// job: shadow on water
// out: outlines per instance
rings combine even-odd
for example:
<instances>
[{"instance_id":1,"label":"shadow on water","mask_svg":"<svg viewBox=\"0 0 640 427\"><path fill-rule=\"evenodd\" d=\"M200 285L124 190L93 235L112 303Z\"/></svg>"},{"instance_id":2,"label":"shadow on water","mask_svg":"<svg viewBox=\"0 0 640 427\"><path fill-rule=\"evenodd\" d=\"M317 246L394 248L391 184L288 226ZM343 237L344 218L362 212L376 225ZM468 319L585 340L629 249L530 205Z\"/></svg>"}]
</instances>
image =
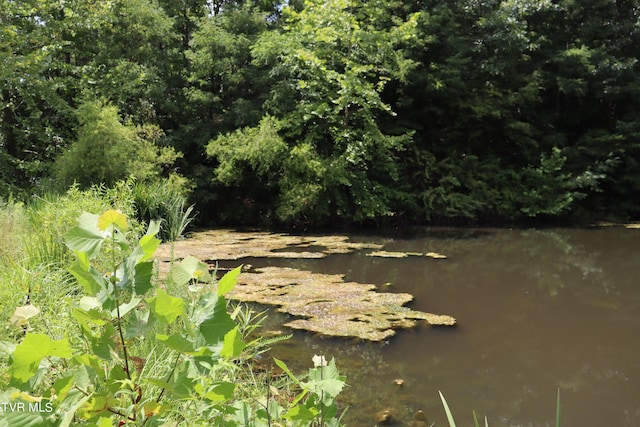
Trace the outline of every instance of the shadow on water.
<instances>
[{"instance_id":1,"label":"shadow on water","mask_svg":"<svg viewBox=\"0 0 640 427\"><path fill-rule=\"evenodd\" d=\"M337 358L338 367L347 375L350 386L342 402L350 406L347 421L351 426L373 426L373 413L389 407L405 425L416 410L424 410L431 424L448 425L437 392L443 391L460 425L472 425L472 411L489 418L490 426L553 426L556 391L560 387L563 403L563 425L640 426L640 356L640 291L638 269L640 262L640 231L617 228L599 229L506 230L498 229L430 229L389 236L353 236L354 240L362 239L384 244L384 251L439 252L448 256L443 261L417 257L398 259L367 257L365 251L310 260L254 259L241 260L257 267L266 265L285 266L325 273L346 274L346 280L377 284L386 292L408 292L414 295L412 309L452 315L459 320L456 328L433 328L425 325L401 332L383 344L317 337L307 333L296 332L293 339L274 348L272 353L304 372L315 353ZM393 383L396 378L404 381L402 388Z\"/></svg>"}]
</instances>

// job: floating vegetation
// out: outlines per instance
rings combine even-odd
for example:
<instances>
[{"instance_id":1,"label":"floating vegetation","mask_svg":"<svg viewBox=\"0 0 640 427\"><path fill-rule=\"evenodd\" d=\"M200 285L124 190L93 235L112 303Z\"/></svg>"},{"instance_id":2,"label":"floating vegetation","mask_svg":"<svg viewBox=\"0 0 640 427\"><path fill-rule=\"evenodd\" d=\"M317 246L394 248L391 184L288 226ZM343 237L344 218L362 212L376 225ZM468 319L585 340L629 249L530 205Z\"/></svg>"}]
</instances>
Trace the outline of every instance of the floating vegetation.
<instances>
[{"instance_id":1,"label":"floating vegetation","mask_svg":"<svg viewBox=\"0 0 640 427\"><path fill-rule=\"evenodd\" d=\"M424 255L435 259L446 259L447 257L448 256L439 253L433 252L429 252Z\"/></svg>"},{"instance_id":2,"label":"floating vegetation","mask_svg":"<svg viewBox=\"0 0 640 427\"><path fill-rule=\"evenodd\" d=\"M225 229L203 231L191 234L189 238L169 244L161 245L157 253L158 259L165 260L170 259L172 250L175 258L183 258L190 255L202 260L236 260L248 257L291 258L323 258L331 254L342 254L349 253L364 249L380 249L383 245L372 243L364 243L350 242L348 236L338 235L306 236L299 236L282 233L260 231L244 232Z\"/></svg>"},{"instance_id":3,"label":"floating vegetation","mask_svg":"<svg viewBox=\"0 0 640 427\"><path fill-rule=\"evenodd\" d=\"M301 318L289 322L284 325L294 329L301 329L332 336L350 336L372 341L381 341L395 334L395 329L414 327L419 320L424 320L433 325L455 325L456 321L452 316L438 315L412 310L404 305L413 299L412 295L405 293L386 293L376 292L376 285L350 282L345 282L342 275L323 274L289 268L265 267L250 273L243 273L239 276L237 286L229 296L235 300L279 306L278 310Z\"/></svg>"},{"instance_id":4,"label":"floating vegetation","mask_svg":"<svg viewBox=\"0 0 640 427\"><path fill-rule=\"evenodd\" d=\"M385 251L382 250L378 251L374 251L366 254L366 256L374 257L393 258L404 258L412 256L417 257L424 256L436 259L446 259L447 256L439 253L433 252L429 252L425 254L420 252L403 252Z\"/></svg>"},{"instance_id":5,"label":"floating vegetation","mask_svg":"<svg viewBox=\"0 0 640 427\"><path fill-rule=\"evenodd\" d=\"M376 285L351 282L345 282L342 275L323 274L289 268L267 267L240 274L236 287L229 297L235 300L277 306L279 311L298 317L284 325L291 328L312 331L323 335L356 337L367 340L380 341L394 335L395 329L414 327L421 319L432 325L453 325L457 322L453 317L416 311L404 306L414 298L409 293L390 293L376 292ZM156 254L160 262L161 275L167 270L171 259L181 259L191 256L210 263L222 260L236 260L249 257L262 258L323 258L331 254L345 254L365 249L374 250L366 256L397 258L425 256L435 258L446 258L446 256L432 252L426 254L418 252L395 252L383 251L380 244L350 242L348 236L333 235L319 236L300 236L262 231L242 232L222 229L194 233L187 239L159 246Z\"/></svg>"}]
</instances>

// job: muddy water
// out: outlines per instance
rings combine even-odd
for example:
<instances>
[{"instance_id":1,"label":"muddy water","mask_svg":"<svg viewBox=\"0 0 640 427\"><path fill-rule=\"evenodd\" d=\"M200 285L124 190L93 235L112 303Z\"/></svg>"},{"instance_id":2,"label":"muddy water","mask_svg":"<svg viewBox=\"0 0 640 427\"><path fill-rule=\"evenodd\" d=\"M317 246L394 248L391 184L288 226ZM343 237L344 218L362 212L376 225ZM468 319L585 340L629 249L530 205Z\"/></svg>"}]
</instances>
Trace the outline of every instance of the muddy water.
<instances>
[{"instance_id":1,"label":"muddy water","mask_svg":"<svg viewBox=\"0 0 640 427\"><path fill-rule=\"evenodd\" d=\"M384 244L387 251L438 252L449 256L444 260L420 258L391 259L366 257L364 252L346 255L333 255L321 260L249 260L254 266L284 265L328 273L346 273L348 280L377 284L386 292L409 292L415 296L412 309L455 316L459 324L454 328L435 328L424 325L408 331L401 331L387 342L375 344L325 338L297 332L292 340L273 349L273 354L301 370L309 366L314 353L336 358L339 369L347 375L350 386L342 401L350 406L346 420L350 426L374 426L374 412L389 408L403 426L408 424L413 412L423 410L435 426L448 426L437 391L445 394L459 425L473 425L472 409L492 426L554 426L557 389L561 391L563 426L640 426L640 230L605 228L600 229L507 230L501 229L458 230L436 229L411 231L411 237L352 237L356 240L373 240ZM394 386L394 379L404 379L404 387Z\"/></svg>"}]
</instances>

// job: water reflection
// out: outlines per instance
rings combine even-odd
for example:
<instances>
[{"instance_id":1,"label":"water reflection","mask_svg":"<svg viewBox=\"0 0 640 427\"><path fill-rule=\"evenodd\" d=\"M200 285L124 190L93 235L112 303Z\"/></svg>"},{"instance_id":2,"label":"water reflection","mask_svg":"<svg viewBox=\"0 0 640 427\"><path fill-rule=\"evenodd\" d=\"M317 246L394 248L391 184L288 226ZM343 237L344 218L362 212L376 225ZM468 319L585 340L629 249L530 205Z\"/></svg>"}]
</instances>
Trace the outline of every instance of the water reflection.
<instances>
[{"instance_id":1,"label":"water reflection","mask_svg":"<svg viewBox=\"0 0 640 427\"><path fill-rule=\"evenodd\" d=\"M275 354L301 370L306 369L314 353L337 358L338 367L348 376L349 387L344 402L350 405L348 420L350 425L361 426L373 425L373 412L390 407L405 424L416 410L423 410L435 425L447 425L437 392L442 389L461 425L471 425L473 408L480 415L487 415L492 426L537 426L554 425L556 389L561 388L564 425L640 426L640 345L637 339L640 323L640 291L637 271L640 264L639 230L603 229L504 230L496 229L465 230L439 229L411 231L410 236L356 236L352 238L384 243L387 251L438 252L449 256L446 260L413 257L396 259L366 257L364 252L346 255L333 255L321 260L248 260L253 265L282 265L325 273L346 274L346 280L384 285L384 292L408 292L416 296L411 308L422 311L451 314L459 320L459 326L453 329L431 328L425 325L400 333L387 344L358 343L340 339L325 339L297 332L293 340L274 349ZM398 377L405 381L401 388L393 383Z\"/></svg>"}]
</instances>

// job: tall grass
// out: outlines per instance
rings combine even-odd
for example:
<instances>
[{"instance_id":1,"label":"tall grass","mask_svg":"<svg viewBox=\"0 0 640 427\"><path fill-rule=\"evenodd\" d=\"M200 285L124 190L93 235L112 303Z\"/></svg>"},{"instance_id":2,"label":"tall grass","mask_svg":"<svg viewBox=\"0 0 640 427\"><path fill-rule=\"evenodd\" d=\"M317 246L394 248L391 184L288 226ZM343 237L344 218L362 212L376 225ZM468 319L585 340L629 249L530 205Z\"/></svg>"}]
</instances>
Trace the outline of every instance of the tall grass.
<instances>
[{"instance_id":1,"label":"tall grass","mask_svg":"<svg viewBox=\"0 0 640 427\"><path fill-rule=\"evenodd\" d=\"M194 219L195 215L194 206L188 203L188 192L182 183L177 183L171 180L167 180L149 183L137 183L133 188L133 196L140 220L147 222L154 220L161 220L161 225L160 238L164 241L174 241L179 239L185 232Z\"/></svg>"}]
</instances>

